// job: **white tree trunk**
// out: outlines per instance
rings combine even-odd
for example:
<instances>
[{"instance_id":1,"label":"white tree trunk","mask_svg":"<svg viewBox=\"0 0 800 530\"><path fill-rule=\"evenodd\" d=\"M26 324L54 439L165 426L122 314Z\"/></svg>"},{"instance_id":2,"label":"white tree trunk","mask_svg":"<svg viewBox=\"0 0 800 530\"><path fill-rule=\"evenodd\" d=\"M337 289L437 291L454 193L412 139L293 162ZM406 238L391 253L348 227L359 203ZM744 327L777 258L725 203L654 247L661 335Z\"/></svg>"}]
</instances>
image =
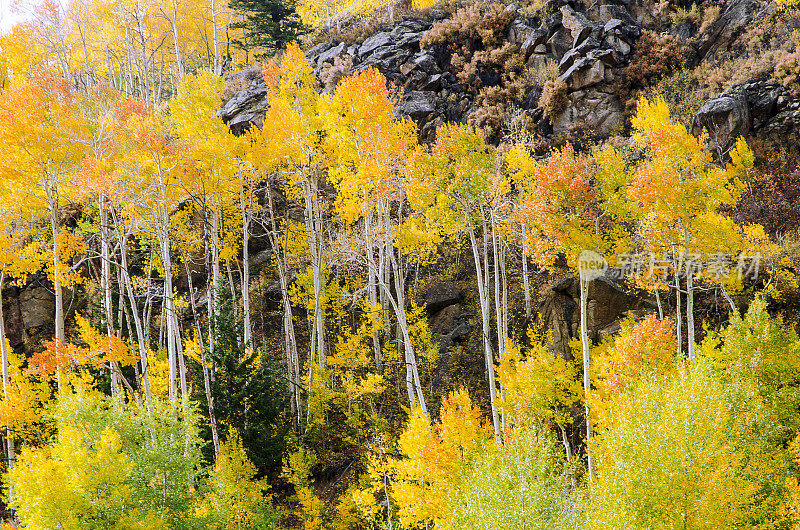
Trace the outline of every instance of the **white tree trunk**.
<instances>
[{"instance_id":1,"label":"white tree trunk","mask_svg":"<svg viewBox=\"0 0 800 530\"><path fill-rule=\"evenodd\" d=\"M487 370L491 412L494 434L497 440L501 440L502 432L496 402L496 386L493 355L490 337L491 332L489 318L490 311L485 274L489 274L482 263L481 256L474 230L470 225L470 218L466 218L476 271L476 277L478 288L478 294L481 310L481 315L485 362ZM484 264L486 260L484 251Z\"/></svg>"},{"instance_id":2,"label":"white tree trunk","mask_svg":"<svg viewBox=\"0 0 800 530\"><path fill-rule=\"evenodd\" d=\"M658 286L654 289L657 306L657 307L659 314L659 319L662 320L664 319L663 306L660 295L660 292Z\"/></svg>"},{"instance_id":3,"label":"white tree trunk","mask_svg":"<svg viewBox=\"0 0 800 530\"><path fill-rule=\"evenodd\" d=\"M101 254L101 289L103 293L104 318L107 330L107 336L111 337L114 336L114 327L111 274L111 263L109 233L109 218L105 195L101 193L98 198L98 203L100 216ZM119 375L118 372L119 368L113 360L109 365L111 380L111 386L112 398L117 396L120 389Z\"/></svg>"},{"instance_id":4,"label":"white tree trunk","mask_svg":"<svg viewBox=\"0 0 800 530\"><path fill-rule=\"evenodd\" d=\"M164 320L166 329L166 342L168 353L169 375L169 398L174 403L177 397L178 363L178 344L180 340L174 303L174 292L172 274L172 265L170 253L169 218L165 210L162 217L158 233L164 270L164 279L163 294L164 298L162 319Z\"/></svg>"},{"instance_id":5,"label":"white tree trunk","mask_svg":"<svg viewBox=\"0 0 800 530\"><path fill-rule=\"evenodd\" d=\"M675 274L675 285L676 307L676 318L675 323L676 327L677 349L676 355L680 359L682 352L682 321L681 298L680 272L676 267Z\"/></svg>"},{"instance_id":6,"label":"white tree trunk","mask_svg":"<svg viewBox=\"0 0 800 530\"><path fill-rule=\"evenodd\" d=\"M208 294L209 330L209 350L213 359L215 348L217 321L219 316L218 299L220 288L220 265L219 218L216 204L212 204L211 215L211 270L212 274L211 287Z\"/></svg>"},{"instance_id":7,"label":"white tree trunk","mask_svg":"<svg viewBox=\"0 0 800 530\"><path fill-rule=\"evenodd\" d=\"M585 405L586 425L587 455L587 465L590 483L594 483L594 468L593 461L589 444L593 434L590 412L589 395L591 389L590 372L590 353L588 331L588 283L582 276L580 279L580 313L583 374L583 385Z\"/></svg>"},{"instance_id":8,"label":"white tree trunk","mask_svg":"<svg viewBox=\"0 0 800 530\"><path fill-rule=\"evenodd\" d=\"M252 327L250 297L250 266L249 247L250 215L249 211L250 205L245 200L244 189L240 190L241 207L242 211L243 245L242 283L241 287L244 319L244 343L246 347L254 347L252 339Z\"/></svg>"},{"instance_id":9,"label":"white tree trunk","mask_svg":"<svg viewBox=\"0 0 800 530\"><path fill-rule=\"evenodd\" d=\"M725 284L721 282L720 285L723 296L726 300L732 312L731 314L738 314L738 310L732 299L725 288Z\"/></svg>"},{"instance_id":10,"label":"white tree trunk","mask_svg":"<svg viewBox=\"0 0 800 530\"><path fill-rule=\"evenodd\" d=\"M494 272L493 276L496 326L498 352L498 356L501 361L504 359L506 348L506 332L504 323L505 297L505 293L503 289L504 277L504 260L502 254L502 250L497 248L503 244L498 242L498 236L493 217L491 231ZM505 388L500 384L501 418L501 431L505 432L505 412L501 406L505 401Z\"/></svg>"},{"instance_id":11,"label":"white tree trunk","mask_svg":"<svg viewBox=\"0 0 800 530\"><path fill-rule=\"evenodd\" d=\"M322 234L320 217L321 212L317 205L317 194L316 185L308 179L304 184L305 192L305 227L311 258L314 294L314 311L313 320L315 333L311 351L316 360L321 367L325 369L326 363L324 313L324 309L321 298L323 293L322 278Z\"/></svg>"},{"instance_id":12,"label":"white tree trunk","mask_svg":"<svg viewBox=\"0 0 800 530\"><path fill-rule=\"evenodd\" d=\"M367 258L369 262L368 269L368 284L367 289L370 303L373 308L377 307L378 303L377 274L378 267L375 261L373 239L371 231L371 213L364 218L364 226L365 236L367 243ZM373 351L376 367L378 373L383 373L381 345L378 329L374 329L372 335Z\"/></svg>"},{"instance_id":13,"label":"white tree trunk","mask_svg":"<svg viewBox=\"0 0 800 530\"><path fill-rule=\"evenodd\" d=\"M687 326L687 349L689 361L693 363L695 360L695 333L694 316L693 277L694 273L693 268L693 264L689 263L687 266L687 278L686 282L687 288L687 306L686 310Z\"/></svg>"},{"instance_id":14,"label":"white tree trunk","mask_svg":"<svg viewBox=\"0 0 800 530\"><path fill-rule=\"evenodd\" d=\"M217 16L218 15L217 8L217 4L215 0L211 0L211 7L213 31L213 39L214 61L213 71L217 76L221 75L222 65L221 56L220 58Z\"/></svg>"},{"instance_id":15,"label":"white tree trunk","mask_svg":"<svg viewBox=\"0 0 800 530\"><path fill-rule=\"evenodd\" d=\"M302 413L303 409L300 391L300 364L295 337L291 302L289 296L288 274L286 261L285 244L281 244L278 238L279 233L271 190L268 189L266 194L269 209L271 226L272 230L269 234L272 246L276 255L276 261L281 291L283 310L284 339L287 357L287 370L289 381L289 390L292 397L292 408L299 428L302 421ZM313 363L313 359L309 359L309 366ZM285 226L286 233L288 237L288 226Z\"/></svg>"},{"instance_id":16,"label":"white tree trunk","mask_svg":"<svg viewBox=\"0 0 800 530\"><path fill-rule=\"evenodd\" d=\"M173 10L172 17L170 21L172 28L174 45L176 60L176 64L179 80L182 80L184 76L184 69L180 47L177 25L178 10L177 1L173 0L172 4Z\"/></svg>"},{"instance_id":17,"label":"white tree trunk","mask_svg":"<svg viewBox=\"0 0 800 530\"><path fill-rule=\"evenodd\" d=\"M388 286L384 285L384 287L387 291L387 297L394 307L398 322L398 327L403 337L407 374L410 372L413 390L416 394L416 399L423 413L427 415L427 408L425 399L420 380L417 360L412 341L408 330L407 315L405 308L405 303L404 282L405 276L400 269L398 261L394 254L394 248L387 248L387 252L391 252L391 263L393 271L396 301L388 290Z\"/></svg>"},{"instance_id":18,"label":"white tree trunk","mask_svg":"<svg viewBox=\"0 0 800 530\"><path fill-rule=\"evenodd\" d=\"M63 290L61 281L59 257L60 251L58 240L59 225L58 214L58 197L57 178L52 182L45 182L44 186L47 195L51 228L53 236L53 279L55 303L55 312L54 316L55 330L55 338L60 348L65 346L65 321L63 299ZM57 389L61 390L61 375L62 371L61 367L57 367Z\"/></svg>"},{"instance_id":19,"label":"white tree trunk","mask_svg":"<svg viewBox=\"0 0 800 530\"><path fill-rule=\"evenodd\" d=\"M125 288L131 309L137 336L138 349L141 361L142 379L142 384L144 388L146 405L149 413L152 417L153 412L151 388L150 384L148 355L149 347L147 343L148 337L144 331L142 322L136 302L128 265L127 252L127 246L128 234L124 232L118 220L114 225L116 225L118 236L120 243L120 267Z\"/></svg>"},{"instance_id":20,"label":"white tree trunk","mask_svg":"<svg viewBox=\"0 0 800 530\"><path fill-rule=\"evenodd\" d=\"M532 314L529 276L528 263L528 258L523 247L522 258L523 284L524 294L526 321L530 322Z\"/></svg>"},{"instance_id":21,"label":"white tree trunk","mask_svg":"<svg viewBox=\"0 0 800 530\"><path fill-rule=\"evenodd\" d=\"M5 273L0 271L0 353L2 357L2 373L3 391L4 399L8 401L10 388L9 365L9 358L8 345L5 334L5 323L3 309L3 302L2 291L5 279ZM16 460L15 453L14 438L7 423L5 437L8 462L8 470L13 468ZM8 493L13 496L13 490Z\"/></svg>"},{"instance_id":22,"label":"white tree trunk","mask_svg":"<svg viewBox=\"0 0 800 530\"><path fill-rule=\"evenodd\" d=\"M214 449L215 461L219 458L219 440L217 424L214 408L214 402L210 376L206 356L206 349L204 344L202 331L200 325L199 315L197 309L191 272L188 264L188 260L184 256L184 263L188 281L190 301L195 325L195 331L200 349L200 356L204 380L204 388L207 401L209 416L209 420L212 436L212 441Z\"/></svg>"}]
</instances>

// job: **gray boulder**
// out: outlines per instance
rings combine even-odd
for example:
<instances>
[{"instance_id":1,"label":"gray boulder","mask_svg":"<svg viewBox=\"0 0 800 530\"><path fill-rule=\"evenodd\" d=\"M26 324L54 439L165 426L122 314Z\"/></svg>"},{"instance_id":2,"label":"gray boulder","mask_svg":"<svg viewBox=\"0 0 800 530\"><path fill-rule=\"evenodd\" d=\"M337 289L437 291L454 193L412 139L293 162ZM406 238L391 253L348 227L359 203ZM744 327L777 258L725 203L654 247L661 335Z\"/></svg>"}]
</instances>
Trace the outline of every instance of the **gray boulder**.
<instances>
[{"instance_id":1,"label":"gray boulder","mask_svg":"<svg viewBox=\"0 0 800 530\"><path fill-rule=\"evenodd\" d=\"M329 62L333 63L334 59L346 51L347 47L344 42L332 47L324 52L320 54L316 62L317 66L320 67L325 63Z\"/></svg>"},{"instance_id":2,"label":"gray boulder","mask_svg":"<svg viewBox=\"0 0 800 530\"><path fill-rule=\"evenodd\" d=\"M800 119L800 101L787 89L774 81L763 79L735 86L720 96L705 102L694 117L692 130L697 136L704 130L708 132L711 143L722 160L734 144L739 136L746 136L756 133L781 139L785 142L792 142L797 132L797 124Z\"/></svg>"},{"instance_id":3,"label":"gray boulder","mask_svg":"<svg viewBox=\"0 0 800 530\"><path fill-rule=\"evenodd\" d=\"M719 149L726 152L730 148L737 138L749 132L751 128L751 119L749 109L745 95L741 92L733 92L705 102L695 116L694 129L699 132L704 129L709 132L711 142Z\"/></svg>"},{"instance_id":4,"label":"gray boulder","mask_svg":"<svg viewBox=\"0 0 800 530\"><path fill-rule=\"evenodd\" d=\"M48 289L38 286L29 286L21 292L19 301L22 320L24 326L26 330L40 327L48 324L52 324L55 310L55 297Z\"/></svg>"},{"instance_id":5,"label":"gray boulder","mask_svg":"<svg viewBox=\"0 0 800 530\"><path fill-rule=\"evenodd\" d=\"M717 20L712 23L701 39L699 54L701 58L706 58L728 50L737 38L760 13L767 9L770 4L764 0L732 0L725 3L725 8Z\"/></svg>"},{"instance_id":6,"label":"gray boulder","mask_svg":"<svg viewBox=\"0 0 800 530\"><path fill-rule=\"evenodd\" d=\"M544 292L538 315L539 322L551 333L549 343L550 350L569 360L573 358L569 343L572 339L580 336L580 309L579 279L575 277L569 277L555 284ZM632 310L642 309L647 303L628 294L614 280L604 277L589 282L587 297L587 317L590 340L598 341L613 328L615 324Z\"/></svg>"},{"instance_id":7,"label":"gray boulder","mask_svg":"<svg viewBox=\"0 0 800 530\"><path fill-rule=\"evenodd\" d=\"M425 308L430 315L434 315L446 307L457 304L463 301L463 294L460 288L454 283L447 281L437 281L427 291L424 298Z\"/></svg>"},{"instance_id":8,"label":"gray boulder","mask_svg":"<svg viewBox=\"0 0 800 530\"><path fill-rule=\"evenodd\" d=\"M267 103L266 105L267 88L263 80L253 81L251 86L236 93L221 109L218 114L226 124L228 124L234 134L240 134L244 132L253 124L259 127L262 125Z\"/></svg>"},{"instance_id":9,"label":"gray boulder","mask_svg":"<svg viewBox=\"0 0 800 530\"><path fill-rule=\"evenodd\" d=\"M397 113L401 116L409 117L416 121L424 121L435 112L437 99L434 92L426 91L411 91L403 95L397 106Z\"/></svg>"},{"instance_id":10,"label":"gray boulder","mask_svg":"<svg viewBox=\"0 0 800 530\"><path fill-rule=\"evenodd\" d=\"M391 34L388 32L380 32L366 39L359 48L358 52L359 56L364 57L368 56L375 50L381 47L390 46L394 44Z\"/></svg>"},{"instance_id":11,"label":"gray boulder","mask_svg":"<svg viewBox=\"0 0 800 530\"><path fill-rule=\"evenodd\" d=\"M589 37L595 28L595 24L590 21L587 17L568 6L562 6L560 10L562 15L562 24L571 34L573 38L572 48L580 45L585 39Z\"/></svg>"},{"instance_id":12,"label":"gray boulder","mask_svg":"<svg viewBox=\"0 0 800 530\"><path fill-rule=\"evenodd\" d=\"M601 60L591 57L586 57L579 60L573 64L560 76L562 80L566 82L568 86L571 90L577 90L597 84L605 80L605 64Z\"/></svg>"},{"instance_id":13,"label":"gray boulder","mask_svg":"<svg viewBox=\"0 0 800 530\"><path fill-rule=\"evenodd\" d=\"M602 135L607 135L619 124L625 120L625 115L623 105L612 89L599 86L573 91L568 96L569 102L565 110L558 116L553 124L553 131L558 134L567 132L575 126L592 126L596 132Z\"/></svg>"},{"instance_id":14,"label":"gray boulder","mask_svg":"<svg viewBox=\"0 0 800 530\"><path fill-rule=\"evenodd\" d=\"M546 28L538 28L530 33L522 44L520 50L521 53L526 61L530 58L531 54L535 52L536 48L546 43L548 39L549 34Z\"/></svg>"}]
</instances>

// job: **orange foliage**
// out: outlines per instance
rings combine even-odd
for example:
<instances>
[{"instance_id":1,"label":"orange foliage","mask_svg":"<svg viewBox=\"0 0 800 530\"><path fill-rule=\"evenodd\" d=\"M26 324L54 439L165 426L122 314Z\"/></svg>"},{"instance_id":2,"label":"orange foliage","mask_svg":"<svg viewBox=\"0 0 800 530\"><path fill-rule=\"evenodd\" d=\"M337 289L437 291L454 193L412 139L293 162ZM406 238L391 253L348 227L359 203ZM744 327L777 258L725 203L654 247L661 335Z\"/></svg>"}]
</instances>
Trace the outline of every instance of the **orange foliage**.
<instances>
[{"instance_id":1,"label":"orange foliage","mask_svg":"<svg viewBox=\"0 0 800 530\"><path fill-rule=\"evenodd\" d=\"M626 328L615 339L609 351L608 361L609 363L606 381L610 391L616 392L624 389L646 372L661 371L672 364L676 349L676 340L672 322L668 320L659 320L655 315L648 315L645 319Z\"/></svg>"},{"instance_id":2,"label":"orange foliage","mask_svg":"<svg viewBox=\"0 0 800 530\"><path fill-rule=\"evenodd\" d=\"M149 111L145 103L140 99L128 99L121 102L114 111L116 120L120 122L127 122L133 116L137 116L141 119L145 118L148 115Z\"/></svg>"},{"instance_id":3,"label":"orange foliage","mask_svg":"<svg viewBox=\"0 0 800 530\"><path fill-rule=\"evenodd\" d=\"M395 463L396 479L394 486L394 497L399 505L399 516L402 524L407 527L433 522L439 527L448 528L451 515L450 503L469 461L484 450L490 439L490 429L482 419L480 410L472 404L467 392L463 389L450 394L443 400L440 412L441 420L431 427L426 416L421 414L418 408L410 417L408 426L398 441L400 451L406 458Z\"/></svg>"},{"instance_id":4,"label":"orange foliage","mask_svg":"<svg viewBox=\"0 0 800 530\"><path fill-rule=\"evenodd\" d=\"M427 444L420 449L421 456L431 475L455 480L460 469L464 457L479 449L482 440L488 439L488 427L481 418L481 413L472 403L466 391L462 389L449 395L443 400L440 412L441 419L435 426L435 430L431 434Z\"/></svg>"},{"instance_id":5,"label":"orange foliage","mask_svg":"<svg viewBox=\"0 0 800 530\"><path fill-rule=\"evenodd\" d=\"M59 371L63 371L75 366L81 366L97 368L107 368L109 363L114 362L124 366L133 364L136 360L125 342L113 336L108 336L97 334L90 338L89 347L80 347L72 343L64 344L57 340L45 341L45 349L32 355L28 362L28 374L40 378L49 378ZM82 337L85 341L87 338L82 331Z\"/></svg>"},{"instance_id":6,"label":"orange foliage","mask_svg":"<svg viewBox=\"0 0 800 530\"><path fill-rule=\"evenodd\" d=\"M58 339L44 342L45 347L44 351L36 352L28 359L28 374L34 376L41 378L48 378L53 376L56 372L65 370L71 366L73 360L77 361L80 356L79 348L73 344L62 344Z\"/></svg>"},{"instance_id":7,"label":"orange foliage","mask_svg":"<svg viewBox=\"0 0 800 530\"><path fill-rule=\"evenodd\" d=\"M572 146L568 144L560 150L554 150L545 164L535 164L532 173L524 185L525 189L517 211L518 219L526 228L527 238L524 244L527 253L540 263L549 263L557 252L567 252L569 246L582 249L595 247L590 241L595 230L594 220L596 216L594 210L598 200L597 191L592 184L594 166L591 157L577 154Z\"/></svg>"}]
</instances>

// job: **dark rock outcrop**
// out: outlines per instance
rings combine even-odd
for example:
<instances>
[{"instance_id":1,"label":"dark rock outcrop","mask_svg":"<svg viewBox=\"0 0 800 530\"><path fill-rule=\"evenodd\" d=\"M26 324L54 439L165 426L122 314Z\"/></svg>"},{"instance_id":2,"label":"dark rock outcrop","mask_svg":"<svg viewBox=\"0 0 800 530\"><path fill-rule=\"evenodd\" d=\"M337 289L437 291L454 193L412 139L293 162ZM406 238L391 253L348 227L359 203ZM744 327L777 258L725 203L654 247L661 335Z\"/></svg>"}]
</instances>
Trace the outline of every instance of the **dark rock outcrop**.
<instances>
[{"instance_id":1,"label":"dark rock outcrop","mask_svg":"<svg viewBox=\"0 0 800 530\"><path fill-rule=\"evenodd\" d=\"M19 304L19 288L10 286L3 289L3 311L5 330L5 335L13 347L17 347L23 344L26 339L26 333Z\"/></svg>"},{"instance_id":2,"label":"dark rock outcrop","mask_svg":"<svg viewBox=\"0 0 800 530\"><path fill-rule=\"evenodd\" d=\"M620 100L617 81L622 71L630 62L644 27L663 27L663 18L650 4L625 0L601 0L586 7L571 0L549 0L536 17L525 14L513 3L505 9L515 15L508 26L506 36L528 66L540 70L555 61L567 89L567 105L551 117L537 106L542 87L530 86L520 99L519 106L545 135L567 133L577 128L587 128L600 137L606 136L628 117L625 102ZM450 62L455 49L450 42L422 47L422 40L435 22L450 16L437 10L423 18L411 18L386 25L358 45L335 41L317 44L307 52L307 58L321 80L331 68L344 69L343 75L371 67L377 68L393 85L403 90L396 109L400 116L412 118L419 127L421 141L433 140L436 126L445 122L463 122L478 114L478 87L463 85ZM791 95L780 85L762 80L735 87L716 99L707 102L696 116L695 133L706 127L720 153L725 153L738 135L759 134L776 135L793 133L798 122L797 109ZM695 23L689 28L676 23L668 30L694 46L699 61L734 49L746 29L763 14L775 9L764 0L730 0L724 3L721 14L699 34ZM231 98L219 113L236 133L254 124L260 126L265 108L266 86L256 73L248 71L238 74L250 84ZM493 87L503 82L494 66L478 64L477 75L481 87ZM334 83L327 76L326 89L331 90Z\"/></svg>"},{"instance_id":3,"label":"dark rock outcrop","mask_svg":"<svg viewBox=\"0 0 800 530\"><path fill-rule=\"evenodd\" d=\"M569 344L572 339L580 336L580 308L579 280L575 277L569 277L548 288L544 293L539 309L538 324L550 333L549 345L552 350L568 359L573 358ZM589 336L591 341L598 341L619 327L619 320L634 311L640 312L650 309L647 301L626 293L616 281L607 276L589 282L588 291L587 313Z\"/></svg>"},{"instance_id":4,"label":"dark rock outcrop","mask_svg":"<svg viewBox=\"0 0 800 530\"><path fill-rule=\"evenodd\" d=\"M800 128L800 99L783 86L771 80L762 79L735 86L720 96L704 103L695 116L692 133L698 135L704 130L708 132L711 143L722 160L734 145L739 136L751 136L756 134L762 138L770 138L784 142L796 142Z\"/></svg>"},{"instance_id":5,"label":"dark rock outcrop","mask_svg":"<svg viewBox=\"0 0 800 530\"><path fill-rule=\"evenodd\" d=\"M428 290L424 297L425 307L429 315L434 315L445 308L462 302L464 298L461 290L455 283L444 281L436 281Z\"/></svg>"},{"instance_id":6,"label":"dark rock outcrop","mask_svg":"<svg viewBox=\"0 0 800 530\"><path fill-rule=\"evenodd\" d=\"M53 316L55 309L55 298L52 292L45 287L33 285L30 285L20 292L19 302L23 326L28 330L51 324L53 321Z\"/></svg>"},{"instance_id":7,"label":"dark rock outcrop","mask_svg":"<svg viewBox=\"0 0 800 530\"><path fill-rule=\"evenodd\" d=\"M699 54L701 58L712 56L720 52L729 50L736 39L759 14L767 8L768 2L761 0L732 0L725 3L725 8L717 20L713 22L703 36L699 48Z\"/></svg>"},{"instance_id":8,"label":"dark rock outcrop","mask_svg":"<svg viewBox=\"0 0 800 530\"><path fill-rule=\"evenodd\" d=\"M616 96L612 83L619 69L626 64L641 30L625 6L609 3L583 10L569 0L550 0L545 10L549 15L542 18L529 18L520 14L509 24L507 34L509 43L519 46L519 52L530 67L542 68L550 61L558 62L560 75L568 87L568 105L554 121L552 130L557 133L566 131L575 126L587 124L602 134L608 134L624 117L622 104ZM419 126L421 141L432 141L436 126L447 121L465 121L479 109L475 104L477 93L475 87L465 86L457 78L450 62L453 51L447 42L422 48L421 41L436 20L446 16L436 11L425 19L413 18L387 25L357 46L335 41L316 45L307 52L307 58L320 79L327 78L325 72L332 68L346 68L348 74L374 66L395 86L403 88L397 107L398 115L411 118ZM220 111L220 115L237 134L253 124L260 127L265 108L266 87L261 79L249 79L250 85L233 96ZM502 82L500 74L492 65L479 65L477 74L482 87L496 86ZM544 119L544 113L537 108L538 88L527 91L536 98L525 97L522 106L537 123ZM516 13L518 8L511 4L506 10Z\"/></svg>"},{"instance_id":9,"label":"dark rock outcrop","mask_svg":"<svg viewBox=\"0 0 800 530\"><path fill-rule=\"evenodd\" d=\"M218 114L226 124L228 124L234 134L242 134L252 125L261 127L267 106L266 102L267 88L262 78L251 82L251 86L236 93L223 107Z\"/></svg>"},{"instance_id":10,"label":"dark rock outcrop","mask_svg":"<svg viewBox=\"0 0 800 530\"><path fill-rule=\"evenodd\" d=\"M617 95L613 82L618 72L627 62L641 31L624 8L617 5L593 6L585 15L568 6L562 6L560 10L562 28L551 35L547 40L551 45L549 52L545 49L545 59L550 55L559 62L560 77L568 86L568 106L553 120L553 131L557 133L565 132L578 125L589 126L602 135L608 135L613 128L625 119L624 106ZM565 37L571 37L570 48L561 55L558 41L565 42Z\"/></svg>"}]
</instances>

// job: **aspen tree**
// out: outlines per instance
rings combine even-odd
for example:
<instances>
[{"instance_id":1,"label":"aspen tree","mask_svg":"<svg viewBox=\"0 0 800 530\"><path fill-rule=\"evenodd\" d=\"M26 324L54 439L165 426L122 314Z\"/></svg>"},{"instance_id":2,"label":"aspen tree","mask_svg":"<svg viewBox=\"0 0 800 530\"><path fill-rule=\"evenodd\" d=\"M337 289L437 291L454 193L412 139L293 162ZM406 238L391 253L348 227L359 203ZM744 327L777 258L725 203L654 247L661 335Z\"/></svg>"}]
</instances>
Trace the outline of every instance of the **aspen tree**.
<instances>
[{"instance_id":1,"label":"aspen tree","mask_svg":"<svg viewBox=\"0 0 800 530\"><path fill-rule=\"evenodd\" d=\"M4 151L0 165L5 166L13 163L14 169L3 169L10 181L17 179L11 187L14 197L10 199L29 211L47 210L52 237L52 278L55 297L55 341L65 343L64 301L65 267L61 260L59 207L61 198L69 193L67 174L74 169L83 155L75 139L83 136L85 125L77 111L76 96L68 81L49 71L40 71L33 77L23 82L15 84L0 94L0 148Z\"/></svg>"},{"instance_id":2,"label":"aspen tree","mask_svg":"<svg viewBox=\"0 0 800 530\"><path fill-rule=\"evenodd\" d=\"M602 179L594 178L599 175L596 165L590 157L577 154L570 145L550 153L550 157L544 162L535 161L524 143L515 145L508 159L509 170L522 191L516 211L519 221L524 225L526 234L525 251L539 264L551 268L559 254L565 256L569 267L579 268L579 257L586 250L603 256L613 256L626 239L624 229L609 212L609 203L606 193L611 188L604 185ZM586 437L588 442L592 436L592 418L589 399L591 391L588 325L588 297L589 277L581 271L580 278L580 329L583 370L583 385L585 405ZM590 481L594 480L593 456L588 452L588 468Z\"/></svg>"},{"instance_id":3,"label":"aspen tree","mask_svg":"<svg viewBox=\"0 0 800 530\"><path fill-rule=\"evenodd\" d=\"M243 240L247 242L249 235L249 213L240 193L240 183L237 177L238 166L234 157L237 150L236 141L229 129L216 115L221 102L222 80L207 71L195 76L187 76L180 86L179 96L170 102L171 115L179 138L185 143L194 167L198 173L194 182L186 182L185 186L192 194L203 195L203 204L210 204L210 208L204 208L204 212L210 210L212 286L209 295L209 323L212 335L209 340L213 342L213 326L218 314L215 301L219 295L221 242L220 237L220 219L224 205L230 202L238 203L242 209L242 222ZM252 330L249 292L247 287L249 280L242 285L245 319L244 341L248 344L252 342L251 334ZM247 248L242 251L247 257Z\"/></svg>"},{"instance_id":4,"label":"aspen tree","mask_svg":"<svg viewBox=\"0 0 800 530\"><path fill-rule=\"evenodd\" d=\"M7 212L0 212L0 262L0 362L2 366L3 399L8 402L10 398L11 386L9 367L9 344L5 332L6 323L3 308L4 301L2 293L7 279L12 272L21 275L27 272L24 264L14 257L18 245L13 235ZM8 469L12 469L16 459L15 444L13 434L7 422L4 431L6 451L8 462Z\"/></svg>"},{"instance_id":5,"label":"aspen tree","mask_svg":"<svg viewBox=\"0 0 800 530\"><path fill-rule=\"evenodd\" d=\"M313 72L299 47L293 44L288 47L280 65L269 63L264 67L264 75L269 87L268 98L268 108L262 129L254 133L253 156L257 167L266 172L281 171L287 175L288 190L301 199L304 207L304 218L313 278L314 306L311 360L324 368L326 363L326 339L324 310L322 302L325 259L325 245L323 229L324 205L320 190L324 183L323 163L324 157L316 135L324 129L319 112L319 96L315 89Z\"/></svg>"},{"instance_id":6,"label":"aspen tree","mask_svg":"<svg viewBox=\"0 0 800 530\"><path fill-rule=\"evenodd\" d=\"M273 187L276 175L273 173L267 176L268 180L267 189L265 194L266 198L268 219L265 226L272 248L275 253L275 260L281 292L281 298L283 313L282 317L284 341L287 363L287 371L289 390L291 397L290 401L295 425L299 426L302 422L303 407L300 390L301 378L300 374L301 368L295 335L292 305L289 295L289 265L288 261L290 232L292 228L287 217L282 223L278 220L273 197ZM255 175L261 175L258 171L254 170Z\"/></svg>"},{"instance_id":7,"label":"aspen tree","mask_svg":"<svg viewBox=\"0 0 800 530\"><path fill-rule=\"evenodd\" d=\"M328 155L329 176L339 193L335 208L345 223L358 223L360 232L357 238L366 242L366 249L357 256L366 264L368 279L367 290L371 307L377 307L379 287L394 309L404 344L403 349L407 375L406 382L410 406L420 406L425 413L427 408L421 386L416 356L409 333L405 299L405 271L402 266L403 256L396 239L404 219L402 179L406 158L416 143L414 126L411 121L395 119L395 110L387 89L385 78L376 69L368 69L341 82L332 98L323 99L323 114L326 131L326 148ZM395 281L394 290L385 282L375 253L387 256ZM373 351L377 369L382 369L380 340L376 329L373 333ZM397 220L393 219L392 210L397 212Z\"/></svg>"},{"instance_id":8,"label":"aspen tree","mask_svg":"<svg viewBox=\"0 0 800 530\"><path fill-rule=\"evenodd\" d=\"M437 131L437 139L429 154L418 148L410 172L411 176L406 186L406 192L413 206L421 211L433 229L452 236L466 235L469 239L476 273L478 299L480 306L485 363L488 376L489 391L492 421L495 437L499 440L502 435L494 362L490 323L491 313L490 274L488 269L490 241L489 228L497 171L495 156L487 147L482 136L469 127L461 125L442 125ZM478 244L478 235L482 236L483 246Z\"/></svg>"},{"instance_id":9,"label":"aspen tree","mask_svg":"<svg viewBox=\"0 0 800 530\"><path fill-rule=\"evenodd\" d=\"M100 252L100 285L103 303L103 316L108 336L115 336L115 322L113 314L112 264L110 230L110 208L114 207L110 196L114 193L114 178L115 166L119 157L114 141L115 120L112 113L119 104L119 94L108 85L100 84L78 97L79 110L87 125L85 137L77 139L82 146L84 155L75 183L76 195L96 194L99 214ZM113 363L110 368L112 396L119 392L121 374L117 365Z\"/></svg>"},{"instance_id":10,"label":"aspen tree","mask_svg":"<svg viewBox=\"0 0 800 530\"><path fill-rule=\"evenodd\" d=\"M121 125L125 128L126 176L131 180L126 183L126 192L131 211L153 234L158 242L164 274L163 310L169 363L169 387L171 400L177 399L177 384L179 380L185 405L188 393L182 347L181 334L175 304L175 295L173 283L171 212L185 197L179 178L186 164L181 147L177 146L161 111L147 109L133 102L134 111L130 112Z\"/></svg>"},{"instance_id":11,"label":"aspen tree","mask_svg":"<svg viewBox=\"0 0 800 530\"><path fill-rule=\"evenodd\" d=\"M685 127L671 119L664 100L649 101L643 98L639 102L637 113L632 122L635 131L634 138L647 154L632 170L632 175L626 196L639 208L639 234L657 248L672 248L676 291L676 326L679 339L677 347L680 353L680 296L682 292L680 278L685 274L687 350L688 360L695 361L694 281L699 275L704 257L715 252L729 252L734 249L747 250L747 240L764 242L766 238L751 231L747 235L720 213L720 209L734 207L745 187L740 179L752 168L753 154L741 138L730 152L731 161L725 168L715 164L711 150L707 149L705 136L697 138L688 133Z\"/></svg>"}]
</instances>

